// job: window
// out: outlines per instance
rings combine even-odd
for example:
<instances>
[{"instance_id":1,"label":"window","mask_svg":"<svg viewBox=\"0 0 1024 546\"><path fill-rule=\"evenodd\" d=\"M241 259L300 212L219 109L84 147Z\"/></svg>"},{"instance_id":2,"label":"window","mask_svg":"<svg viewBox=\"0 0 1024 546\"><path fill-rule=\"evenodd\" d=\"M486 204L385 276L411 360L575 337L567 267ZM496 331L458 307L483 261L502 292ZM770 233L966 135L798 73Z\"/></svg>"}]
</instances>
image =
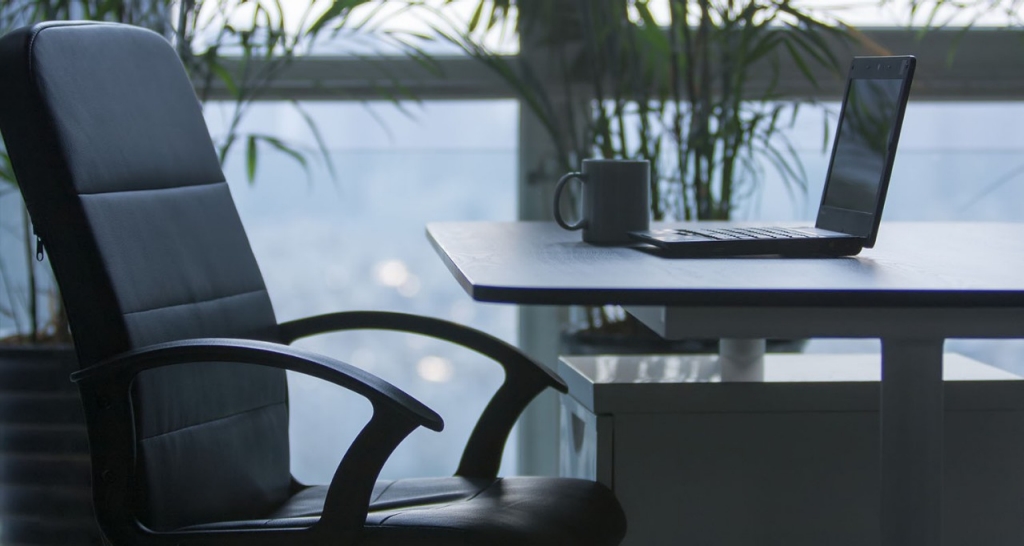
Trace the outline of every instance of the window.
<instances>
[{"instance_id":1,"label":"window","mask_svg":"<svg viewBox=\"0 0 1024 546\"><path fill-rule=\"evenodd\" d=\"M962 36L958 30L930 32L922 38L916 30L903 27L913 22L902 4L888 3L880 10L874 2L861 2L835 14L863 27L866 34L896 53L915 53L920 61L907 115L893 185L886 210L886 220L963 219L1015 219L1012 203L1024 183L1019 176L1020 134L1011 131L1020 121L1002 124L1011 132L996 139L948 138L981 130L992 117L1021 117L1021 107L1018 90L1024 85L1018 69L1024 61L1024 47L1020 47L1020 31L995 31L981 27ZM409 60L391 57L378 59L392 74L403 74L403 84L423 99L454 99L515 98L511 91L486 70L465 57L439 57L438 61L449 78L440 82L430 75L413 71ZM353 60L328 56L298 60L271 91L271 96L289 95L313 99L341 96L363 99L373 96L372 73L354 66ZM822 119L801 116L794 138L811 182L805 197L793 201L766 181L759 204L755 201L740 215L770 219L807 219L816 207L830 144L823 146ZM950 341L946 348L1024 373L1024 341ZM809 350L846 351L876 351L878 342L815 340ZM827 101L837 99L839 82L817 88L796 86L785 91L791 96ZM520 217L539 217L546 214L547 199L519 203ZM988 25L1018 24L1012 13L991 15L966 21ZM800 80L796 66L783 67L783 80ZM526 438L550 437L552 431L525 431ZM344 187L344 171L339 167L339 190ZM480 306L459 293L458 297L472 306ZM513 154L508 163L510 172L517 162ZM540 417L532 426L552 420ZM526 344L537 343L533 332ZM435 213L419 223L439 218ZM971 180L963 185L961 172ZM426 249L422 239L414 243ZM426 261L438 261L432 254ZM507 181L512 188L515 177Z\"/></svg>"},{"instance_id":2,"label":"window","mask_svg":"<svg viewBox=\"0 0 1024 546\"><path fill-rule=\"evenodd\" d=\"M243 153L231 155L224 169L280 321L343 310L388 310L430 315L477 327L514 343L515 308L474 303L455 282L425 238L424 224L438 220L514 220L516 207L516 126L519 112L514 100L491 101L437 101L405 106L406 114L390 103L318 102L302 106L318 122L337 175L333 181L325 165L311 153L309 177L294 160L269 146L259 151L256 183L247 185ZM397 449L383 470L382 478L452 474L475 420L504 377L498 364L446 343L398 333L360 332L317 336L297 344L356 365L397 385L439 412L447 424L442 434L419 429ZM289 375L293 475L307 483L328 483L349 443L370 415L370 404L340 388L299 374ZM316 146L297 112L287 103L270 102L258 104L245 120L245 129L271 134L310 150ZM206 109L213 135L225 129L217 106ZM505 474L515 473L514 457L506 457ZM514 455L515 435L506 451Z\"/></svg>"}]
</instances>

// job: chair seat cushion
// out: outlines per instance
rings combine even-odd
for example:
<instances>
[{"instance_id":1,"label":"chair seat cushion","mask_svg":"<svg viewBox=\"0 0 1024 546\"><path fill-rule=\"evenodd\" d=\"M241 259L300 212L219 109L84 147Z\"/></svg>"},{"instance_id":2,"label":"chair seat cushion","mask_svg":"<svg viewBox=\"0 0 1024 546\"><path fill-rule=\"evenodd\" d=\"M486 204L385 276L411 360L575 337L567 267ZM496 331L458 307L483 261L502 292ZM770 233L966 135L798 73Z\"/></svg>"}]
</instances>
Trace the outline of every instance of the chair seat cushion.
<instances>
[{"instance_id":1,"label":"chair seat cushion","mask_svg":"<svg viewBox=\"0 0 1024 546\"><path fill-rule=\"evenodd\" d=\"M375 501L368 516L366 544L379 545L406 544L433 545L469 544L476 545L584 545L593 546L619 544L626 531L625 516L610 490L597 483L583 480L529 477L517 477L492 480L467 480L460 478L395 481ZM436 503L423 506L427 501L419 495L436 496Z\"/></svg>"},{"instance_id":2,"label":"chair seat cushion","mask_svg":"<svg viewBox=\"0 0 1024 546\"><path fill-rule=\"evenodd\" d=\"M490 479L470 479L457 477L378 481L375 487L361 545L374 546L410 545L425 546L520 546L589 546L618 545L625 534L626 524L625 517L612 492L598 483L571 478L517 477ZM189 529L240 528L307 527L318 521L327 491L327 486L312 486L299 491L265 520L194 526Z\"/></svg>"}]
</instances>

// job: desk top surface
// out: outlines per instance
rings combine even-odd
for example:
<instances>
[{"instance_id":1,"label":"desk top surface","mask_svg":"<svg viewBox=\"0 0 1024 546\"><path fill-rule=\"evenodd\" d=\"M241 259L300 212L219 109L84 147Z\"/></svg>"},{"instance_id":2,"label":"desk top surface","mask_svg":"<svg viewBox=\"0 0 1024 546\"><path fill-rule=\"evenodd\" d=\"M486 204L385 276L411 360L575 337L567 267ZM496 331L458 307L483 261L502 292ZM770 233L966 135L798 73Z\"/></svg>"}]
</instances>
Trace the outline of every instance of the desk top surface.
<instances>
[{"instance_id":1,"label":"desk top surface","mask_svg":"<svg viewBox=\"0 0 1024 546\"><path fill-rule=\"evenodd\" d=\"M471 297L479 301L530 304L570 305L577 304L756 306L866 306L1007 307L1024 308L1024 223L882 223L876 245L854 257L801 259L770 257L748 257L705 259L668 259L628 247L598 247L581 242L579 233L562 230L552 222L445 222L427 224L427 236L451 272Z\"/></svg>"}]
</instances>

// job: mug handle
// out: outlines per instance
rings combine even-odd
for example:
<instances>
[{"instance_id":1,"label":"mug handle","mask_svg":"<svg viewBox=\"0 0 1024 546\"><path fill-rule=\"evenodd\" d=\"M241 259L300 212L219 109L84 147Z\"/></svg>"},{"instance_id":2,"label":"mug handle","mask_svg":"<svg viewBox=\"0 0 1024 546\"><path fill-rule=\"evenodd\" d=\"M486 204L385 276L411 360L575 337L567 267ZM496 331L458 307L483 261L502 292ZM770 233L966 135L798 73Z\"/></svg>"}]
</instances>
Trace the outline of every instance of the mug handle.
<instances>
[{"instance_id":1,"label":"mug handle","mask_svg":"<svg viewBox=\"0 0 1024 546\"><path fill-rule=\"evenodd\" d=\"M585 228L587 224L586 218L582 218L573 224L568 224L562 217L560 211L560 201L563 188L569 180L576 178L585 183L585 176L579 172L570 172L561 177L556 185L554 193L554 217L558 225L564 229L569 230L577 230Z\"/></svg>"}]
</instances>

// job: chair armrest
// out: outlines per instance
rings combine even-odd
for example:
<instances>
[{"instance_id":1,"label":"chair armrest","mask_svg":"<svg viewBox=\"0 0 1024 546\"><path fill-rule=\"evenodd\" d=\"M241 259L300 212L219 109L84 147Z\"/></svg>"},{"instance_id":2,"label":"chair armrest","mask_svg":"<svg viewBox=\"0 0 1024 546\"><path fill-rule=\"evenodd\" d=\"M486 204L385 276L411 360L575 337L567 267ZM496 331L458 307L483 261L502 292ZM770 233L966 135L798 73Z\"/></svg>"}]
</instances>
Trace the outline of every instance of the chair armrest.
<instances>
[{"instance_id":1,"label":"chair armrest","mask_svg":"<svg viewBox=\"0 0 1024 546\"><path fill-rule=\"evenodd\" d=\"M72 374L71 379L80 385L90 427L91 440L114 449L93 452L94 481L99 487L93 493L97 502L107 502L111 514L133 514L129 506L135 486L134 429L130 395L131 382L142 371L166 366L195 362L228 362L267 366L307 374L343 387L367 398L373 407L373 415L357 436L341 461L331 482L320 521L308 530L313 534L334 537L340 544L361 530L365 520L373 487L383 465L400 442L419 425L437 431L443 430L443 420L431 409L382 379L335 359L283 345L251 340L208 338L163 343L124 353ZM186 544L211 534L205 531L161 533L144 531L133 518L112 523L134 543L158 536L163 540L179 540ZM243 542L271 537L239 531ZM229 539L223 532L217 531L218 538Z\"/></svg>"},{"instance_id":2,"label":"chair armrest","mask_svg":"<svg viewBox=\"0 0 1024 546\"><path fill-rule=\"evenodd\" d=\"M321 315L284 323L279 326L281 339L288 344L300 338L323 333L360 329L378 329L420 334L448 341L473 350L494 360L504 368L505 379L480 416L466 444L456 475L475 478L492 478L497 475L506 441L516 420L530 401L548 386L567 393L567 385L554 372L533 360L515 347L491 335L462 325L436 318L392 312L355 311Z\"/></svg>"}]
</instances>

